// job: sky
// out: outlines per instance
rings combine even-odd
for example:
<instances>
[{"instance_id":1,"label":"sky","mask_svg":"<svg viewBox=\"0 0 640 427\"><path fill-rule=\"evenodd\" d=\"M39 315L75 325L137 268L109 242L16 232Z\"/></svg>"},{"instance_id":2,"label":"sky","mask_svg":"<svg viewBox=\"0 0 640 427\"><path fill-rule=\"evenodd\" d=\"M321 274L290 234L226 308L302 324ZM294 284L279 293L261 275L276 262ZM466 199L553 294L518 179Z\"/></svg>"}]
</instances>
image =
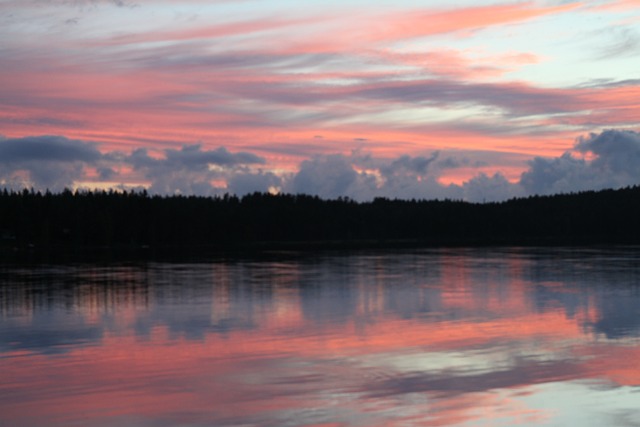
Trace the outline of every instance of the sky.
<instances>
[{"instance_id":1,"label":"sky","mask_svg":"<svg viewBox=\"0 0 640 427\"><path fill-rule=\"evenodd\" d=\"M640 184L640 0L547 1L334 0L0 0L0 186L16 189L146 189L153 194L241 195L256 191L302 193L367 200L377 197L491 201L523 196L619 187Z\"/></svg>"}]
</instances>

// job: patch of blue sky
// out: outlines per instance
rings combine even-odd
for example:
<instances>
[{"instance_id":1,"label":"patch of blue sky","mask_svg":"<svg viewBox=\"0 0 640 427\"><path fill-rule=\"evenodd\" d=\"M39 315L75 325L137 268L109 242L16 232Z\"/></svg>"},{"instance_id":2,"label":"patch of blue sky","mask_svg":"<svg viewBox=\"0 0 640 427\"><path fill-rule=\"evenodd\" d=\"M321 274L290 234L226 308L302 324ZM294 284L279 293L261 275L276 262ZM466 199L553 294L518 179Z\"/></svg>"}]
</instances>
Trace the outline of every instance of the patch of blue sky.
<instances>
[{"instance_id":1,"label":"patch of blue sky","mask_svg":"<svg viewBox=\"0 0 640 427\"><path fill-rule=\"evenodd\" d=\"M619 45L615 31L620 14L604 15L588 11L583 11L556 15L526 22L517 25L491 28L484 30L482 35L475 39L453 40L453 44L463 47L480 43L490 52L513 52L516 45L518 52L533 53L539 58L539 62L524 66L510 73L508 77L515 80L521 80L548 87L568 87L599 79L612 80L621 80L637 74L640 63L640 56L623 55L604 57L607 46L615 47ZM541 36L532 37L533 33Z\"/></svg>"}]
</instances>

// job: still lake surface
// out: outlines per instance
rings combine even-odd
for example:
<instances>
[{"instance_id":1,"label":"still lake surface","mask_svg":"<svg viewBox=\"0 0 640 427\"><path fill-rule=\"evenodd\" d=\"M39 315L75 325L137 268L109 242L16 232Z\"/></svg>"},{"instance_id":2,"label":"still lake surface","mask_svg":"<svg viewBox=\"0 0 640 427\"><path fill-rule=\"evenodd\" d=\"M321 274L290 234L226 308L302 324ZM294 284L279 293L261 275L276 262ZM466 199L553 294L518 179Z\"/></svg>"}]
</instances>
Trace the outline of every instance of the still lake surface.
<instances>
[{"instance_id":1,"label":"still lake surface","mask_svg":"<svg viewBox=\"0 0 640 427\"><path fill-rule=\"evenodd\" d=\"M0 426L393 426L640 426L640 248L576 249L503 248L499 249L455 249L304 254L283 253L254 258L200 260L196 262L79 263L0 266Z\"/></svg>"}]
</instances>

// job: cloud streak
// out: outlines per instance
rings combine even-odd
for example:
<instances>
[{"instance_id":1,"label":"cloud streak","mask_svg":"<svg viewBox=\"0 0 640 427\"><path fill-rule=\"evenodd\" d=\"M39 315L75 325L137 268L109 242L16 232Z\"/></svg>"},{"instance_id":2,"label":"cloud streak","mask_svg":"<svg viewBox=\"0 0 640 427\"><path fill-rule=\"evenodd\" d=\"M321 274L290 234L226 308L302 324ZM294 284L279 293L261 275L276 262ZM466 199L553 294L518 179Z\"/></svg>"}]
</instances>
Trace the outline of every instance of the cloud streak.
<instances>
[{"instance_id":1,"label":"cloud streak","mask_svg":"<svg viewBox=\"0 0 640 427\"><path fill-rule=\"evenodd\" d=\"M537 7L533 1L520 3L456 8L441 11L433 10L415 10L386 17L385 23L379 31L368 32L370 38L377 41L385 41L437 35L453 32L470 32L484 29L499 25L515 23L550 15L568 12L579 7L580 3L576 2L557 6Z\"/></svg>"},{"instance_id":2,"label":"cloud streak","mask_svg":"<svg viewBox=\"0 0 640 427\"><path fill-rule=\"evenodd\" d=\"M0 130L15 139L38 135L63 135L72 141L94 141L104 152L146 150L175 163L187 162L182 145L207 140L201 151L224 146L230 153L249 152L264 159L264 164L247 162L244 180L234 180L240 190L250 187L256 175L276 187L298 188L284 175L305 172L296 182L301 186L320 164L336 168L351 149L363 149L376 159L427 158L433 153L459 150L533 157L560 157L567 149L566 138L610 128L636 129L640 119L640 82L629 78L639 66L631 51L636 45L633 2L623 0L592 5L581 2L476 2L471 6L456 6L438 0L363 7L349 0L338 6L311 1L295 8L279 3L179 1L169 0L75 0L8 2L0 4L0 37L4 42L0 50ZM358 194L375 193L383 183L396 182L402 194L418 194L408 170L397 176L385 176L385 170L358 165L341 180L317 189L332 195L343 184ZM433 186L433 194L440 194L442 184L473 179L474 172L452 167L446 172L419 177ZM524 163L508 165L501 176L513 183L529 166ZM87 163L97 176L118 178L117 167ZM500 169L490 164L480 171L490 178ZM142 181L150 171L129 165ZM597 11L600 20L596 31L590 23ZM269 179L259 174L260 166L264 173L276 171ZM496 177L494 192L505 183ZM324 139L310 142L314 135L324 135ZM603 45L611 57L602 57Z\"/></svg>"}]
</instances>

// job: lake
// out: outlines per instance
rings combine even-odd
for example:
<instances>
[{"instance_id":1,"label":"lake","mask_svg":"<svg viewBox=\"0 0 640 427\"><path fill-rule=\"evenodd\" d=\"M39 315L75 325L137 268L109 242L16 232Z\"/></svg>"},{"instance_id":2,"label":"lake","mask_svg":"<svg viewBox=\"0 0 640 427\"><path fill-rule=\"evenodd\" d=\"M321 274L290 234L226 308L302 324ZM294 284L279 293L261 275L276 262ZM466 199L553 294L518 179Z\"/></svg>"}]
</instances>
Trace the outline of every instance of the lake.
<instances>
[{"instance_id":1,"label":"lake","mask_svg":"<svg viewBox=\"0 0 640 427\"><path fill-rule=\"evenodd\" d=\"M0 266L0 426L333 426L640 426L640 248L516 248L296 253L271 253L259 257L199 259L193 262L92 262L53 264L6 264Z\"/></svg>"}]
</instances>

